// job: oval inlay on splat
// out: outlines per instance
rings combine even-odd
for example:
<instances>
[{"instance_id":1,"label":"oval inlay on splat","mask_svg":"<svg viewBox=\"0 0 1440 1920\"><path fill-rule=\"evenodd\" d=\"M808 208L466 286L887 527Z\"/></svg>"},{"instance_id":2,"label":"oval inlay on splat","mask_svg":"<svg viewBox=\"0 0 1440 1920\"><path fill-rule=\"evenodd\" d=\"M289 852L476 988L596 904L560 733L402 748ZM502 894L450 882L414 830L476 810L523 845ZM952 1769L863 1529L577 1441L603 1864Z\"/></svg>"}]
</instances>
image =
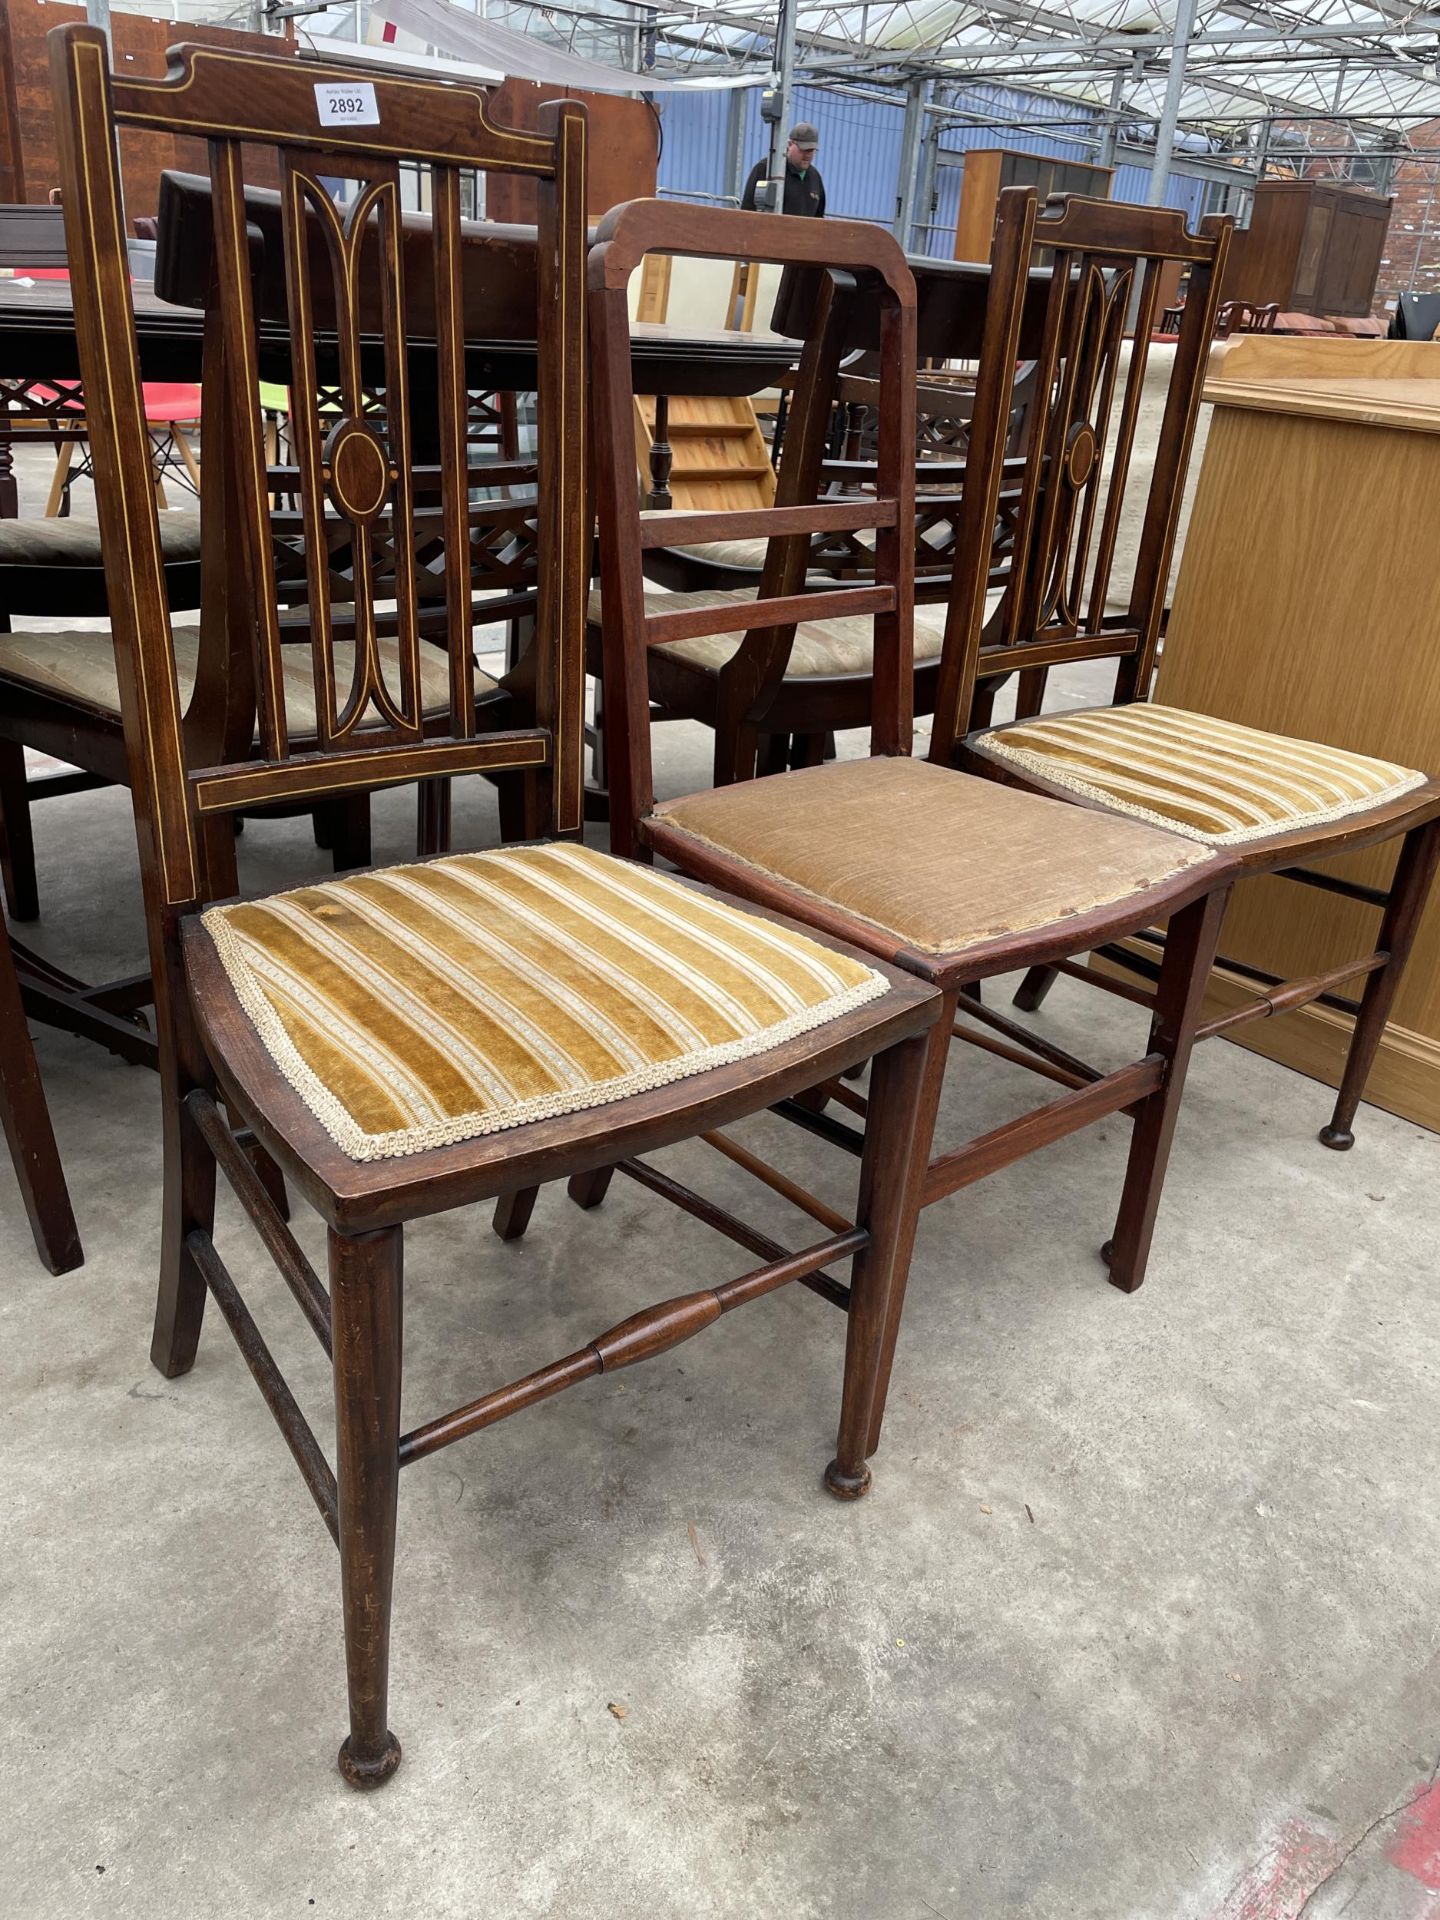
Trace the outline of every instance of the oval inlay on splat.
<instances>
[{"instance_id":1,"label":"oval inlay on splat","mask_svg":"<svg viewBox=\"0 0 1440 1920\"><path fill-rule=\"evenodd\" d=\"M1080 421L1071 426L1067 441L1065 472L1070 484L1077 489L1084 486L1090 477L1095 464L1097 448L1095 433L1088 422Z\"/></svg>"},{"instance_id":2,"label":"oval inlay on splat","mask_svg":"<svg viewBox=\"0 0 1440 1920\"><path fill-rule=\"evenodd\" d=\"M395 475L383 446L371 427L352 417L337 423L326 440L323 456L326 471L327 489L335 506L348 519L360 525L373 519L386 504Z\"/></svg>"}]
</instances>

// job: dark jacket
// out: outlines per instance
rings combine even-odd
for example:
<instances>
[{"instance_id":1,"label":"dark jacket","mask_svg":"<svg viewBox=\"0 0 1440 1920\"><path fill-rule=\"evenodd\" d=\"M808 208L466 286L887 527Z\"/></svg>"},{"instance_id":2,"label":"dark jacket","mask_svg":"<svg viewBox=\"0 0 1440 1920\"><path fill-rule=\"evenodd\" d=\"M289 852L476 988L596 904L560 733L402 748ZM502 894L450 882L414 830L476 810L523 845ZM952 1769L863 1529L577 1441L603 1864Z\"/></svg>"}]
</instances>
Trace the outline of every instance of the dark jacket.
<instances>
[{"instance_id":1,"label":"dark jacket","mask_svg":"<svg viewBox=\"0 0 1440 1920\"><path fill-rule=\"evenodd\" d=\"M825 189L820 173L813 165L802 173L787 158L785 174L783 212L787 215L823 217L825 213ZM741 203L742 209L754 210L757 184L769 176L769 159L761 159L752 169L746 183Z\"/></svg>"}]
</instances>

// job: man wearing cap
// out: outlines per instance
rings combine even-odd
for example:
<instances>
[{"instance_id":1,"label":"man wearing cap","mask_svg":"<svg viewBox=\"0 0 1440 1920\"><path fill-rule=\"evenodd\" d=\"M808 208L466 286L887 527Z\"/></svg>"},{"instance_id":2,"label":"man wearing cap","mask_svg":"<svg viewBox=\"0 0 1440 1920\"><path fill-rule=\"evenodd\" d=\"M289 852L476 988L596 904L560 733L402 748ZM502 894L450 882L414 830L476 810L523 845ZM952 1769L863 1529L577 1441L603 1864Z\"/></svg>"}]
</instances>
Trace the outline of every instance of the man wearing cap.
<instances>
[{"instance_id":1,"label":"man wearing cap","mask_svg":"<svg viewBox=\"0 0 1440 1920\"><path fill-rule=\"evenodd\" d=\"M798 123L791 129L787 148L782 211L787 215L822 217L825 212L825 192L823 182L814 161L819 142L818 130L812 123ZM741 204L744 210L755 210L757 186L769 175L769 159L765 158L755 164L747 180Z\"/></svg>"}]
</instances>

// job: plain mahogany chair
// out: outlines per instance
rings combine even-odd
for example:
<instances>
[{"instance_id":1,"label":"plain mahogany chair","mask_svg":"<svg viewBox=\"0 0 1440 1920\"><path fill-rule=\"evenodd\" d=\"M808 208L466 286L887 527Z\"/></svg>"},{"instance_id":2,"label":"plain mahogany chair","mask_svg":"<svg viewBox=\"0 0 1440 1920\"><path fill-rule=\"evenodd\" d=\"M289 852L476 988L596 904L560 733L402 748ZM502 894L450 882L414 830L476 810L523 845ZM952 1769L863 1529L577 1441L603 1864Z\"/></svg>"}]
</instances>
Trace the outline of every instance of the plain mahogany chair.
<instances>
[{"instance_id":1,"label":"plain mahogany chair","mask_svg":"<svg viewBox=\"0 0 1440 1920\"><path fill-rule=\"evenodd\" d=\"M1033 192L1015 188L1000 196L992 268L994 295L982 356L977 403L994 428L1007 406L1011 348L1029 262L1042 247L1058 262L1041 377L1047 412L1034 444L1000 632L982 634L978 598L955 602L956 632L932 736L931 759L1082 808L1085 821L1143 820L1230 856L1244 875L1266 873L1362 902L1381 915L1376 944L1354 961L1296 981L1220 959L1262 989L1255 1000L1203 1023L1200 1038L1319 1001L1354 1018L1353 1033L1333 1112L1319 1139L1336 1150L1353 1146L1353 1122L1440 858L1440 779L1380 759L1148 702L1183 482L1214 321L1229 227L1209 219L1193 237L1179 213L1070 198L1037 210ZM1158 457L1144 493L1144 523L1125 613L1106 612L1110 556L1128 488L1130 442L1160 268L1177 257L1190 262L1190 291L1181 323ZM1113 704L1042 713L1046 673L1066 662L1117 660ZM1154 982L1166 936L1146 928L1142 948L1101 941L1098 951L1132 977L1118 980L1067 961L1062 970L1129 999L1144 998L1133 977ZM1389 887L1376 889L1311 866L1315 860L1398 839L1402 842ZM987 708L985 688L1021 666L1016 720L964 736L966 716ZM989 543L983 491L964 510L960 573ZM1038 1008L1058 969L1049 964L1030 972L1016 999L1028 1011ZM1117 379L1127 299L1139 299L1134 352L1123 381ZM1122 428L1111 460L1102 458L1113 399ZM1364 979L1359 1000L1338 989ZM992 457L988 487L999 485L999 467Z\"/></svg>"},{"instance_id":2,"label":"plain mahogany chair","mask_svg":"<svg viewBox=\"0 0 1440 1920\"><path fill-rule=\"evenodd\" d=\"M152 1359L170 1377L192 1366L207 1289L229 1324L339 1549L351 1721L339 1766L353 1786L380 1784L401 1757L387 1718L390 1619L400 1468L578 1382L673 1348L731 1309L796 1279L849 1310L840 1439L828 1479L837 1493L863 1493L883 1346L915 1231L919 1081L939 1000L922 982L785 923L580 845L584 596L592 547L585 509L584 261L585 119L573 101L541 106L539 133L495 128L478 87L377 74L375 124L319 124L316 82L348 83L345 69L199 47L176 48L166 81L112 80L101 32L71 26L49 42L86 388L105 397L94 439L162 1049L165 1182L162 1269ZM539 575L534 724L484 736L475 728L467 565L449 573L450 731L427 733L419 683L416 596L400 595L398 680L380 671L362 565L357 582L354 676L339 676L329 624L312 626L318 735L297 753L286 731L240 160L242 141L270 148L285 181L284 229L296 343L308 341L317 282L333 292L345 408L320 438L311 352L296 352L294 431L304 514L339 511L359 535L386 510L403 554L412 508L407 352L417 342L397 246L402 161L429 175L441 495L453 552L464 552L468 500L461 307L460 175L471 168L525 176L539 187ZM752 1272L644 1310L526 1377L402 1433L400 1422L402 1245L407 1221L594 1168L620 1154L634 1177L761 1254ZM226 584L226 617L248 628L262 750L230 764L204 764L185 748L148 473L116 168L116 129L138 126L209 140L219 271L211 324L226 374L201 513L222 513L234 559ZM265 899L234 902L232 810L268 800L363 791L397 779L445 779L498 768L531 769L545 815L539 844L372 871ZM830 1210L824 1237L791 1253L636 1156L765 1108L874 1053L877 1111L854 1224ZM233 1282L212 1236L216 1169L222 1169L333 1365L337 1464L332 1470ZM385 366L384 417L362 413L356 262L367 235L377 236ZM252 1134L326 1222L330 1285L314 1271L245 1157ZM348 212L334 210L320 176L361 183ZM312 212L328 237L314 254L302 242ZM848 1290L823 1270L854 1258Z\"/></svg>"},{"instance_id":3,"label":"plain mahogany chair","mask_svg":"<svg viewBox=\"0 0 1440 1920\"><path fill-rule=\"evenodd\" d=\"M837 732L869 725L875 668L870 620L862 614L800 620L780 645L740 623L756 596L774 591L776 551L765 537L716 534L699 518L652 507L644 516L643 574L697 611L733 606L740 617L729 626L662 642L649 652L649 679L656 720L693 720L714 731L713 774L716 785L823 760ZM838 509L876 491L874 365L880 324L873 283L848 289L825 339L825 360L808 377L827 391L830 407L812 407L807 427L791 412L776 484L776 506L823 502ZM970 398L956 387L919 386L912 408L914 583L912 712L931 713L939 677L959 499L966 473ZM980 344L980 310L971 270L937 261L916 265L917 351L963 358ZM875 576L875 529L820 519L803 555L787 558L787 591L824 593L837 583L868 584ZM801 265L783 276L773 323L787 337L805 336L814 271ZM603 687L603 591L592 592L587 668ZM1027 394L1022 376L1009 429L1012 450L1023 438ZM649 614L671 611L681 603L658 591L646 595ZM1006 542L1003 494L996 529L997 546Z\"/></svg>"},{"instance_id":4,"label":"plain mahogany chair","mask_svg":"<svg viewBox=\"0 0 1440 1920\"><path fill-rule=\"evenodd\" d=\"M82 1265L83 1256L43 1088L36 1064L4 918L0 913L0 1119L37 1252L50 1272L58 1275Z\"/></svg>"},{"instance_id":5,"label":"plain mahogany chair","mask_svg":"<svg viewBox=\"0 0 1440 1920\"><path fill-rule=\"evenodd\" d=\"M1117 1224L1106 1252L1114 1284L1133 1291L1145 1271L1181 1087L1232 860L1175 835L1128 821L1105 822L910 757L909 642L913 451L911 412L914 340L906 298L912 277L894 240L874 227L635 202L611 211L600 225L589 268L612 781L612 838L907 968L942 992L946 1009L929 1042L922 1120L927 1205L1090 1123L1123 1111L1135 1121ZM640 557L660 531L636 506L629 446L621 430L631 406L626 284L647 250L833 265L821 273L788 431L813 434L830 412L830 329L846 327L845 304L863 282L881 306L877 492L864 500L791 503L760 513L665 516L689 539L772 534L766 593L745 615L768 644L775 623L856 613L874 619L875 699L870 756L753 779L656 804L650 756L647 653L676 634L732 622L734 610L647 610ZM963 1145L931 1155L939 1096L952 1037L1021 1061L1019 1048L971 1025L1009 1026L978 1000L984 979L1150 922L1159 913L1173 916L1159 1000L1144 1055L1107 1073L1053 1046L1039 1069L1066 1090L1058 1099ZM875 526L875 580L798 600L788 593L815 530ZM875 1111L852 1087L833 1080L783 1109L787 1117L850 1152L861 1152ZM826 1100L866 1117L866 1134L823 1109ZM573 1197L595 1205L604 1180L581 1183ZM897 1322L886 1331L887 1375Z\"/></svg>"}]
</instances>

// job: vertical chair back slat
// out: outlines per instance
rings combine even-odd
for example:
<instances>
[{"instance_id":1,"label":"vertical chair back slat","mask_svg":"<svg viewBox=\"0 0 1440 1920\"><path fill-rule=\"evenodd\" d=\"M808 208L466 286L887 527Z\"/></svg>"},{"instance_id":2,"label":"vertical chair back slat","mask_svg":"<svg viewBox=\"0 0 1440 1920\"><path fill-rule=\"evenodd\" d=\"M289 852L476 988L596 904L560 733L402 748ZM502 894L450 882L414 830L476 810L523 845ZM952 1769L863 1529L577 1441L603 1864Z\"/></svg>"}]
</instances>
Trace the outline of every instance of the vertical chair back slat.
<instances>
[{"instance_id":1,"label":"vertical chair back slat","mask_svg":"<svg viewBox=\"0 0 1440 1920\"><path fill-rule=\"evenodd\" d=\"M1038 712L1049 667L1073 658L1116 658L1118 698L1135 698L1148 687L1163 622L1164 599L1229 233L1229 221L1210 217L1191 235L1178 211L1057 196L1040 210L1032 189L1016 188L999 195L991 278L943 668L930 755L946 761L969 723L983 716L998 678L1018 668L1017 714ZM1052 262L1029 439L999 609L986 623L982 563L993 547L1007 423L1012 409L1017 338L1027 276L1042 253ZM1190 267L1190 289L1168 384L1156 458L1147 479L1136 477L1136 450L1163 269L1178 260ZM1142 484L1146 490L1138 547L1129 581L1116 583L1117 551L1133 497Z\"/></svg>"},{"instance_id":2,"label":"vertical chair back slat","mask_svg":"<svg viewBox=\"0 0 1440 1920\"><path fill-rule=\"evenodd\" d=\"M221 354L227 390L226 454L234 465L238 483L239 542L243 555L253 627L254 680L262 754L272 762L286 758L289 746L267 493L264 483L265 455L259 388L258 356L240 150L235 141L212 140L208 146L215 201L217 303Z\"/></svg>"},{"instance_id":3,"label":"vertical chair back slat","mask_svg":"<svg viewBox=\"0 0 1440 1920\"><path fill-rule=\"evenodd\" d=\"M461 311L461 205L459 172L455 167L436 167L432 174L432 204L437 351L437 385L441 467L461 471L468 464L467 403ZM464 568L448 567L445 579L447 640L450 666L450 699L457 732L471 738L475 730L474 682L464 663L465 639L469 631L469 582ZM442 500L442 536L446 552L464 554L468 551L469 527L465 500L459 489L450 489Z\"/></svg>"},{"instance_id":4,"label":"vertical chair back slat","mask_svg":"<svg viewBox=\"0 0 1440 1920\"><path fill-rule=\"evenodd\" d=\"M127 606L113 628L131 698L123 717L143 766L136 801L153 821L166 903L183 905L204 891L196 821L237 807L341 795L390 782L507 767L533 770L532 830L578 833L583 722L583 601L589 561L583 516L584 109L571 101L547 104L537 135L492 126L481 88L407 76L374 78L375 119L330 127L322 110L328 82L349 79L342 71L214 48L174 48L165 80L123 80L109 74L103 37L80 27L50 37L64 168L85 210L75 221L77 325L92 354L129 361L129 391L94 436L107 567L126 582ZM251 656L251 671L220 675L220 683L254 704L256 748L250 753L250 717L227 711L223 727L192 724L187 767L170 635L161 594L155 509L133 473L142 434L130 289L123 265L116 130L159 126L206 142L211 266L203 281L210 377L224 385L209 512L225 512L227 603L201 653L222 626ZM472 518L464 274L475 270L460 224L460 172L470 169L524 175L538 180L536 380L540 440L533 726L477 738L472 654ZM280 324L291 370L293 443L308 606L303 626L282 618L260 389L261 293L268 342ZM446 702L438 710L421 634L422 542L416 484L445 549ZM249 218L244 156L262 148L280 171L268 243ZM306 646L316 714L300 736L286 712L286 663ZM401 213L401 160L429 175L434 216L427 234ZM222 733L229 761L210 759ZM424 248L423 275L406 269Z\"/></svg>"}]
</instances>

